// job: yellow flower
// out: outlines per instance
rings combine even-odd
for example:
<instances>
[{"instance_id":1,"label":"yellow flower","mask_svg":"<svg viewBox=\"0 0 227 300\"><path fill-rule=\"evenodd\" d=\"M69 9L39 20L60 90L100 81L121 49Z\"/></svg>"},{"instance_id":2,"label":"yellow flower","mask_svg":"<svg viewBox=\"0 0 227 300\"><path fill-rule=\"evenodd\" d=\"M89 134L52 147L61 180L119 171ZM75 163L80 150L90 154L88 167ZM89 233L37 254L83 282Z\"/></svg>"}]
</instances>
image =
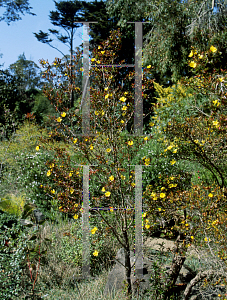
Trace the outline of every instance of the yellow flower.
<instances>
[{"instance_id":1,"label":"yellow flower","mask_svg":"<svg viewBox=\"0 0 227 300\"><path fill-rule=\"evenodd\" d=\"M175 164L177 162L173 159L170 163L171 163L171 165Z\"/></svg>"},{"instance_id":2,"label":"yellow flower","mask_svg":"<svg viewBox=\"0 0 227 300\"><path fill-rule=\"evenodd\" d=\"M52 192L50 193L55 194L55 190L54 189L50 191Z\"/></svg>"},{"instance_id":3,"label":"yellow flower","mask_svg":"<svg viewBox=\"0 0 227 300\"><path fill-rule=\"evenodd\" d=\"M121 179L124 180L125 180L126 177L122 175L121 174Z\"/></svg>"},{"instance_id":4,"label":"yellow flower","mask_svg":"<svg viewBox=\"0 0 227 300\"><path fill-rule=\"evenodd\" d=\"M123 124L124 122L124 120L119 121Z\"/></svg>"},{"instance_id":5,"label":"yellow flower","mask_svg":"<svg viewBox=\"0 0 227 300\"><path fill-rule=\"evenodd\" d=\"M148 159L145 159L145 165L149 165L150 161L150 158L146 158Z\"/></svg>"},{"instance_id":6,"label":"yellow flower","mask_svg":"<svg viewBox=\"0 0 227 300\"><path fill-rule=\"evenodd\" d=\"M101 191L104 192L105 192L105 187L103 187Z\"/></svg>"},{"instance_id":7,"label":"yellow flower","mask_svg":"<svg viewBox=\"0 0 227 300\"><path fill-rule=\"evenodd\" d=\"M71 195L72 193L73 195L74 190L72 187L70 190Z\"/></svg>"},{"instance_id":8,"label":"yellow flower","mask_svg":"<svg viewBox=\"0 0 227 300\"><path fill-rule=\"evenodd\" d=\"M99 253L96 249L93 253L94 256L98 256L98 252Z\"/></svg>"},{"instance_id":9,"label":"yellow flower","mask_svg":"<svg viewBox=\"0 0 227 300\"><path fill-rule=\"evenodd\" d=\"M90 149L93 150L94 146L92 145L90 145Z\"/></svg>"},{"instance_id":10,"label":"yellow flower","mask_svg":"<svg viewBox=\"0 0 227 300\"><path fill-rule=\"evenodd\" d=\"M151 65L148 65L147 68L151 68Z\"/></svg>"},{"instance_id":11,"label":"yellow flower","mask_svg":"<svg viewBox=\"0 0 227 300\"><path fill-rule=\"evenodd\" d=\"M219 106L220 104L221 103L217 100L215 100L214 99L213 104Z\"/></svg>"},{"instance_id":12,"label":"yellow flower","mask_svg":"<svg viewBox=\"0 0 227 300\"><path fill-rule=\"evenodd\" d=\"M125 102L126 100L126 98L125 97L121 97L120 100L120 101Z\"/></svg>"},{"instance_id":13,"label":"yellow flower","mask_svg":"<svg viewBox=\"0 0 227 300\"><path fill-rule=\"evenodd\" d=\"M178 150L179 149L175 149L174 148L173 153L176 153Z\"/></svg>"},{"instance_id":14,"label":"yellow flower","mask_svg":"<svg viewBox=\"0 0 227 300\"><path fill-rule=\"evenodd\" d=\"M108 149L105 150L108 152L108 153L112 151L109 147Z\"/></svg>"},{"instance_id":15,"label":"yellow flower","mask_svg":"<svg viewBox=\"0 0 227 300\"><path fill-rule=\"evenodd\" d=\"M109 197L111 194L108 190L105 194L106 197Z\"/></svg>"},{"instance_id":16,"label":"yellow flower","mask_svg":"<svg viewBox=\"0 0 227 300\"><path fill-rule=\"evenodd\" d=\"M203 55L199 55L201 54L198 55L199 59L202 59L203 57Z\"/></svg>"},{"instance_id":17,"label":"yellow flower","mask_svg":"<svg viewBox=\"0 0 227 300\"><path fill-rule=\"evenodd\" d=\"M80 67L80 71L83 71L85 69L81 68Z\"/></svg>"},{"instance_id":18,"label":"yellow flower","mask_svg":"<svg viewBox=\"0 0 227 300\"><path fill-rule=\"evenodd\" d=\"M144 226L148 229L151 227L149 226L151 225L147 224Z\"/></svg>"},{"instance_id":19,"label":"yellow flower","mask_svg":"<svg viewBox=\"0 0 227 300\"><path fill-rule=\"evenodd\" d=\"M163 209L159 208L157 209L160 211Z\"/></svg>"},{"instance_id":20,"label":"yellow flower","mask_svg":"<svg viewBox=\"0 0 227 300\"><path fill-rule=\"evenodd\" d=\"M110 212L113 212L114 211L112 207L110 208Z\"/></svg>"},{"instance_id":21,"label":"yellow flower","mask_svg":"<svg viewBox=\"0 0 227 300\"><path fill-rule=\"evenodd\" d=\"M69 177L72 177L72 172L70 172L69 175Z\"/></svg>"},{"instance_id":22,"label":"yellow flower","mask_svg":"<svg viewBox=\"0 0 227 300\"><path fill-rule=\"evenodd\" d=\"M48 169L47 176L50 176L51 175L51 171L49 170Z\"/></svg>"},{"instance_id":23,"label":"yellow flower","mask_svg":"<svg viewBox=\"0 0 227 300\"><path fill-rule=\"evenodd\" d=\"M105 99L106 99L110 96L109 95L110 94L105 95Z\"/></svg>"},{"instance_id":24,"label":"yellow flower","mask_svg":"<svg viewBox=\"0 0 227 300\"><path fill-rule=\"evenodd\" d=\"M36 146L36 151L38 151L40 147L38 146Z\"/></svg>"},{"instance_id":25,"label":"yellow flower","mask_svg":"<svg viewBox=\"0 0 227 300\"><path fill-rule=\"evenodd\" d=\"M213 121L213 125L215 126L219 126L219 122L217 121Z\"/></svg>"},{"instance_id":26,"label":"yellow flower","mask_svg":"<svg viewBox=\"0 0 227 300\"><path fill-rule=\"evenodd\" d=\"M160 198L165 198L166 194L165 196L165 193L160 193Z\"/></svg>"},{"instance_id":27,"label":"yellow flower","mask_svg":"<svg viewBox=\"0 0 227 300\"><path fill-rule=\"evenodd\" d=\"M174 180L174 177L170 177L170 180Z\"/></svg>"},{"instance_id":28,"label":"yellow flower","mask_svg":"<svg viewBox=\"0 0 227 300\"><path fill-rule=\"evenodd\" d=\"M59 209L62 209L62 206L60 206Z\"/></svg>"},{"instance_id":29,"label":"yellow flower","mask_svg":"<svg viewBox=\"0 0 227 300\"><path fill-rule=\"evenodd\" d=\"M208 197L212 198L213 196L213 194L211 193L209 193Z\"/></svg>"},{"instance_id":30,"label":"yellow flower","mask_svg":"<svg viewBox=\"0 0 227 300\"><path fill-rule=\"evenodd\" d=\"M91 231L92 234L96 234L94 233L99 229L96 227L94 227Z\"/></svg>"},{"instance_id":31,"label":"yellow flower","mask_svg":"<svg viewBox=\"0 0 227 300\"><path fill-rule=\"evenodd\" d=\"M61 122L62 120L62 118L58 117L57 120L57 122Z\"/></svg>"},{"instance_id":32,"label":"yellow flower","mask_svg":"<svg viewBox=\"0 0 227 300\"><path fill-rule=\"evenodd\" d=\"M197 64L193 61L191 61L189 65L190 67L195 68Z\"/></svg>"},{"instance_id":33,"label":"yellow flower","mask_svg":"<svg viewBox=\"0 0 227 300\"><path fill-rule=\"evenodd\" d=\"M189 55L188 56L188 57L192 57L193 55L193 51L191 51Z\"/></svg>"},{"instance_id":34,"label":"yellow flower","mask_svg":"<svg viewBox=\"0 0 227 300\"><path fill-rule=\"evenodd\" d=\"M222 77L218 78L219 81L222 82L224 81L224 77Z\"/></svg>"},{"instance_id":35,"label":"yellow flower","mask_svg":"<svg viewBox=\"0 0 227 300\"><path fill-rule=\"evenodd\" d=\"M128 141L128 145L133 145L133 141Z\"/></svg>"},{"instance_id":36,"label":"yellow flower","mask_svg":"<svg viewBox=\"0 0 227 300\"><path fill-rule=\"evenodd\" d=\"M73 216L74 219L78 219L78 215L77 214Z\"/></svg>"},{"instance_id":37,"label":"yellow flower","mask_svg":"<svg viewBox=\"0 0 227 300\"><path fill-rule=\"evenodd\" d=\"M100 112L102 115L103 116L105 112L102 110Z\"/></svg>"},{"instance_id":38,"label":"yellow flower","mask_svg":"<svg viewBox=\"0 0 227 300\"><path fill-rule=\"evenodd\" d=\"M143 217L145 218L146 217L146 213L143 213L142 216Z\"/></svg>"},{"instance_id":39,"label":"yellow flower","mask_svg":"<svg viewBox=\"0 0 227 300\"><path fill-rule=\"evenodd\" d=\"M99 115L99 112L97 111L95 111L95 115Z\"/></svg>"},{"instance_id":40,"label":"yellow flower","mask_svg":"<svg viewBox=\"0 0 227 300\"><path fill-rule=\"evenodd\" d=\"M91 61L95 61L97 59L93 58L92 57Z\"/></svg>"},{"instance_id":41,"label":"yellow flower","mask_svg":"<svg viewBox=\"0 0 227 300\"><path fill-rule=\"evenodd\" d=\"M78 140L76 137L73 142L75 144Z\"/></svg>"},{"instance_id":42,"label":"yellow flower","mask_svg":"<svg viewBox=\"0 0 227 300\"><path fill-rule=\"evenodd\" d=\"M153 122L150 122L149 124L151 127L155 125Z\"/></svg>"},{"instance_id":43,"label":"yellow flower","mask_svg":"<svg viewBox=\"0 0 227 300\"><path fill-rule=\"evenodd\" d=\"M112 174L109 178L110 181L113 181L114 180L114 176Z\"/></svg>"},{"instance_id":44,"label":"yellow flower","mask_svg":"<svg viewBox=\"0 0 227 300\"><path fill-rule=\"evenodd\" d=\"M194 236L191 236L192 241L194 238Z\"/></svg>"},{"instance_id":45,"label":"yellow flower","mask_svg":"<svg viewBox=\"0 0 227 300\"><path fill-rule=\"evenodd\" d=\"M145 137L144 140L147 141L148 139L148 137Z\"/></svg>"},{"instance_id":46,"label":"yellow flower","mask_svg":"<svg viewBox=\"0 0 227 300\"><path fill-rule=\"evenodd\" d=\"M64 117L66 116L66 113L64 112L62 112L61 116Z\"/></svg>"},{"instance_id":47,"label":"yellow flower","mask_svg":"<svg viewBox=\"0 0 227 300\"><path fill-rule=\"evenodd\" d=\"M206 236L204 239L205 242L208 242L208 240ZM210 239L209 240L210 242Z\"/></svg>"},{"instance_id":48,"label":"yellow flower","mask_svg":"<svg viewBox=\"0 0 227 300\"><path fill-rule=\"evenodd\" d=\"M106 51L101 51L101 54L104 54L105 52Z\"/></svg>"},{"instance_id":49,"label":"yellow flower","mask_svg":"<svg viewBox=\"0 0 227 300\"><path fill-rule=\"evenodd\" d=\"M170 150L174 147L170 145L170 146L167 147L167 150Z\"/></svg>"},{"instance_id":50,"label":"yellow flower","mask_svg":"<svg viewBox=\"0 0 227 300\"><path fill-rule=\"evenodd\" d=\"M131 186L135 186L135 183L131 183Z\"/></svg>"},{"instance_id":51,"label":"yellow flower","mask_svg":"<svg viewBox=\"0 0 227 300\"><path fill-rule=\"evenodd\" d=\"M98 46L98 49L101 49L101 46Z\"/></svg>"},{"instance_id":52,"label":"yellow flower","mask_svg":"<svg viewBox=\"0 0 227 300\"><path fill-rule=\"evenodd\" d=\"M78 207L78 204L77 203L73 206Z\"/></svg>"},{"instance_id":53,"label":"yellow flower","mask_svg":"<svg viewBox=\"0 0 227 300\"><path fill-rule=\"evenodd\" d=\"M211 46L210 49L213 53L217 51L217 48L213 46Z\"/></svg>"},{"instance_id":54,"label":"yellow flower","mask_svg":"<svg viewBox=\"0 0 227 300\"><path fill-rule=\"evenodd\" d=\"M107 91L108 89L108 87L107 87L103 90Z\"/></svg>"},{"instance_id":55,"label":"yellow flower","mask_svg":"<svg viewBox=\"0 0 227 300\"><path fill-rule=\"evenodd\" d=\"M122 108L123 111L127 110L127 106L124 105Z\"/></svg>"},{"instance_id":56,"label":"yellow flower","mask_svg":"<svg viewBox=\"0 0 227 300\"><path fill-rule=\"evenodd\" d=\"M100 64L100 61L98 59L97 63Z\"/></svg>"}]
</instances>

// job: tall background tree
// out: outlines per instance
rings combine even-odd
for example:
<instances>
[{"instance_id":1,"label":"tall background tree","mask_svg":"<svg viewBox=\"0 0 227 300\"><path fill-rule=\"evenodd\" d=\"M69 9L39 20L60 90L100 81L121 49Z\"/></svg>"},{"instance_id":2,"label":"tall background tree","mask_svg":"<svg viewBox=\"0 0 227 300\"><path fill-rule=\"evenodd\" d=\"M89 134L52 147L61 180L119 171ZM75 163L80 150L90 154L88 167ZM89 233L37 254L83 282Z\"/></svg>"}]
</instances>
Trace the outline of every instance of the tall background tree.
<instances>
[{"instance_id":1,"label":"tall background tree","mask_svg":"<svg viewBox=\"0 0 227 300\"><path fill-rule=\"evenodd\" d=\"M226 1L221 0L217 1L211 0L201 1L172 1L168 0L162 1L146 1L122 0L114 1L107 0L105 5L110 16L114 16L118 18L118 25L129 31L130 27L126 22L133 21L138 18L142 19L147 18L151 23L152 28L146 37L146 44L143 49L144 57L144 63L151 64L156 71L154 74L157 81L168 86L180 79L184 75L192 75L190 68L184 65L191 46L195 43L204 49L207 45L207 40L211 34L221 34L226 28L226 16L227 10ZM225 57L226 49L224 49L223 58Z\"/></svg>"},{"instance_id":2,"label":"tall background tree","mask_svg":"<svg viewBox=\"0 0 227 300\"><path fill-rule=\"evenodd\" d=\"M4 0L0 0L0 8L4 8L5 10L3 14L4 15L0 17L0 21L6 21L7 24L10 25L10 23L16 21L21 20L21 14L24 15L24 13L27 13L31 15L36 15L32 12L31 11L32 7L29 6L29 1L27 0L16 0L12 1Z\"/></svg>"},{"instance_id":3,"label":"tall background tree","mask_svg":"<svg viewBox=\"0 0 227 300\"><path fill-rule=\"evenodd\" d=\"M8 138L12 132L12 128L17 128L23 121L26 115L31 113L35 105L36 107L35 111L39 115L39 110L37 107L37 101L41 106L40 101L45 103L45 110L48 110L48 105L47 100L43 98L41 89L44 83L41 76L40 68L36 64L36 63L30 60L27 60L24 54L18 56L18 60L14 63L10 65L8 69L0 72L0 122L2 126L6 126L7 122L6 115L8 111L15 117L13 122L14 126L10 126L8 134L3 135Z\"/></svg>"},{"instance_id":4,"label":"tall background tree","mask_svg":"<svg viewBox=\"0 0 227 300\"><path fill-rule=\"evenodd\" d=\"M40 69L36 63L30 60L27 60L24 53L23 54L18 56L18 60L14 63L9 66L9 69L10 73L18 79L20 79L21 84L21 88L24 90L29 90L39 88L41 88L42 84L41 80Z\"/></svg>"}]
</instances>

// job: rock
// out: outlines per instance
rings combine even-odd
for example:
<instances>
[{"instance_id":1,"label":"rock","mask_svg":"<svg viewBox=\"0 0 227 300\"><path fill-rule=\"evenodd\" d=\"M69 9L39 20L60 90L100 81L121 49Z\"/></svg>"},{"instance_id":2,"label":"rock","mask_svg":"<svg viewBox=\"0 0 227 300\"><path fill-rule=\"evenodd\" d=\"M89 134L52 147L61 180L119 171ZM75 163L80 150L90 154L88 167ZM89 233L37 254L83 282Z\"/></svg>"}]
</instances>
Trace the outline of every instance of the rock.
<instances>
[{"instance_id":1,"label":"rock","mask_svg":"<svg viewBox=\"0 0 227 300\"><path fill-rule=\"evenodd\" d=\"M124 250L122 247L117 253L115 261L117 263L109 273L108 275L108 279L105 287L104 294L105 296L113 292L113 290L117 290L116 291L124 289L124 285L123 282L126 278L125 275L125 268L121 265L124 264L125 266L125 257ZM140 282L139 287L140 291L144 294L145 290L149 288L149 274L152 271L148 268L150 268L152 264L151 263L147 257L143 257L143 277ZM136 283L136 278L134 275L134 269L133 267L131 274L131 278L133 286L133 291L135 294L137 290ZM131 266L133 265L135 261L134 252L130 250L130 260Z\"/></svg>"},{"instance_id":2,"label":"rock","mask_svg":"<svg viewBox=\"0 0 227 300\"><path fill-rule=\"evenodd\" d=\"M124 289L124 285L123 281L126 280L125 273L125 268L121 264L125 263L124 249L122 247L117 253L114 266L110 272L109 271L107 282L104 291L104 295L111 294L114 290L117 292ZM140 280L139 285L139 291L140 295L144 295L146 291L150 289L150 280L152 272L153 266L153 260L148 258L143 255L143 275ZM163 251L169 251L174 249L174 242L167 240L154 238L156 239L150 240L144 244L144 251L149 244L149 249L158 250L160 251L160 245L164 244L162 246ZM182 266L181 270L177 279L176 285L182 286L181 285L185 286L190 280L194 278L196 274L186 266ZM135 281L137 279L134 275L134 267L131 273L131 275L133 294L137 294L137 285ZM130 250L130 262L132 266L135 261L134 252ZM163 266L166 271L170 269L170 265L165 265L167 266Z\"/></svg>"},{"instance_id":3,"label":"rock","mask_svg":"<svg viewBox=\"0 0 227 300\"><path fill-rule=\"evenodd\" d=\"M37 224L38 224L46 219L43 213L37 209L35 209L34 211L33 209L34 216Z\"/></svg>"},{"instance_id":4,"label":"rock","mask_svg":"<svg viewBox=\"0 0 227 300\"><path fill-rule=\"evenodd\" d=\"M144 244L145 249L146 248L155 250L159 251L163 250L161 251L165 252L174 250L175 246L174 241L168 240L161 238L148 238Z\"/></svg>"},{"instance_id":5,"label":"rock","mask_svg":"<svg viewBox=\"0 0 227 300\"><path fill-rule=\"evenodd\" d=\"M24 226L32 224L30 225L32 225L34 224L30 221L26 219L20 219L20 224Z\"/></svg>"}]
</instances>

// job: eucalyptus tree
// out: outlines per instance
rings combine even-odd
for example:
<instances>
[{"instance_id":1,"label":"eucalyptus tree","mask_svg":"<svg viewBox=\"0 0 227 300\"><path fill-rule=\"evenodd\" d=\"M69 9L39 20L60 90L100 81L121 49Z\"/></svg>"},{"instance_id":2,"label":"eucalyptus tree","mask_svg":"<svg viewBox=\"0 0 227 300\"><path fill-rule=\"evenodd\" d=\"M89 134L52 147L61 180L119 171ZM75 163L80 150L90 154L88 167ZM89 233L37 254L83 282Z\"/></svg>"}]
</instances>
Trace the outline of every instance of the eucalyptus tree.
<instances>
[{"instance_id":1,"label":"eucalyptus tree","mask_svg":"<svg viewBox=\"0 0 227 300\"><path fill-rule=\"evenodd\" d=\"M14 76L20 81L21 89L26 90L24 91L33 90L39 88L42 86L41 78L40 69L37 64L33 61L29 60L27 60L24 53L23 54L18 56L18 60L14 63L9 65L9 70L10 74Z\"/></svg>"},{"instance_id":2,"label":"eucalyptus tree","mask_svg":"<svg viewBox=\"0 0 227 300\"><path fill-rule=\"evenodd\" d=\"M226 29L227 4L226 0L187 0L183 1L175 0L154 1L144 0L134 1L136 0L121 0L113 1L107 0L105 5L110 16L115 16L119 20L117 25L129 31L130 27L127 22L136 20L141 21L145 19L150 22L151 29L145 37L146 39L143 49L144 61L145 64L151 64L153 67L154 78L161 83L167 86L178 80L185 75L191 76L192 74L187 64L188 56L191 50L191 46L197 46L204 50L207 46L208 41L213 35L219 36L219 43L223 43L224 35L222 34ZM221 51L225 50L224 44ZM223 58L225 57L224 52L223 53Z\"/></svg>"}]
</instances>

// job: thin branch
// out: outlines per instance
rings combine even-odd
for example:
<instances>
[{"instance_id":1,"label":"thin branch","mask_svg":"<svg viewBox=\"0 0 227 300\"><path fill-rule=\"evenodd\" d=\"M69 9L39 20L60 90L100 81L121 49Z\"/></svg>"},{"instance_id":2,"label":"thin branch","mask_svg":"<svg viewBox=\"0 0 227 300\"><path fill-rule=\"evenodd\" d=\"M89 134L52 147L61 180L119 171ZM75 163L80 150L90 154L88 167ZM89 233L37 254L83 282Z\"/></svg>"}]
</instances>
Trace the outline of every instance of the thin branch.
<instances>
[{"instance_id":1,"label":"thin branch","mask_svg":"<svg viewBox=\"0 0 227 300\"><path fill-rule=\"evenodd\" d=\"M60 52L63 56L63 59L65 57L67 61L68 64L68 59L66 55L61 51L60 50L49 43L45 43L47 44L54 49L55 49Z\"/></svg>"},{"instance_id":2,"label":"thin branch","mask_svg":"<svg viewBox=\"0 0 227 300\"><path fill-rule=\"evenodd\" d=\"M205 278L213 277L213 276L217 275L217 276L226 278L226 275L221 272L212 270L208 270L206 271L200 272L196 275L195 279L194 277L187 286L184 292L183 296L183 300L188 300L192 289L196 284Z\"/></svg>"}]
</instances>

